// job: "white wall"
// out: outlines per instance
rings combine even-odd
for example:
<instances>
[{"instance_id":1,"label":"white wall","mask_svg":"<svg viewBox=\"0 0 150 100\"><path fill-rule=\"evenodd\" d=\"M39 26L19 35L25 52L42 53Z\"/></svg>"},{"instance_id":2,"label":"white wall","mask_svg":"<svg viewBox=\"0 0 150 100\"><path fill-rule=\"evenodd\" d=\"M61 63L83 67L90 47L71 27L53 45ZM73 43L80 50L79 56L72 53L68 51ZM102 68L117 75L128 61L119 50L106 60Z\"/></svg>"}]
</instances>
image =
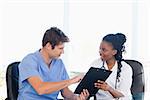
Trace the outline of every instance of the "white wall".
<instances>
[{"instance_id":1,"label":"white wall","mask_svg":"<svg viewBox=\"0 0 150 100\"><path fill-rule=\"evenodd\" d=\"M45 31L52 26L57 26L61 28L62 30L63 26L64 8L64 3L62 2L56 2L58 1L53 2L39 1L39 2L27 0L17 0L19 1L13 0L8 0L3 3L2 20L2 43L1 48L2 52L3 52L1 57L0 58L2 61L2 65L6 65L12 62L17 60L21 60L27 53L32 52L41 48L41 45L42 37Z\"/></svg>"}]
</instances>

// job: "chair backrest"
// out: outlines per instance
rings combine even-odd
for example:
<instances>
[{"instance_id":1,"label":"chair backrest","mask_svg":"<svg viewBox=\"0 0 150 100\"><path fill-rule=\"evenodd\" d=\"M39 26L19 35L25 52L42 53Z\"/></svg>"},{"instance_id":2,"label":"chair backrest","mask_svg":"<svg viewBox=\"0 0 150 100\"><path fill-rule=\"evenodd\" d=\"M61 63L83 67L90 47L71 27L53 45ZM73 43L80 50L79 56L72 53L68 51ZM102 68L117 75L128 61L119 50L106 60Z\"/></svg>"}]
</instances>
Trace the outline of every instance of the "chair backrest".
<instances>
[{"instance_id":1,"label":"chair backrest","mask_svg":"<svg viewBox=\"0 0 150 100\"><path fill-rule=\"evenodd\" d=\"M9 64L7 68L6 74L6 78L7 92L7 96L6 100L17 100L18 92L18 86L19 82L18 84L19 73L18 66L20 62L16 62Z\"/></svg>"},{"instance_id":2,"label":"chair backrest","mask_svg":"<svg viewBox=\"0 0 150 100\"><path fill-rule=\"evenodd\" d=\"M143 65L139 62L135 60L124 60L126 63L130 65L133 71L133 76L132 77L133 81L132 82L131 91L133 99L134 100L144 100L144 90L145 92L144 87L145 89L144 75Z\"/></svg>"}]
</instances>

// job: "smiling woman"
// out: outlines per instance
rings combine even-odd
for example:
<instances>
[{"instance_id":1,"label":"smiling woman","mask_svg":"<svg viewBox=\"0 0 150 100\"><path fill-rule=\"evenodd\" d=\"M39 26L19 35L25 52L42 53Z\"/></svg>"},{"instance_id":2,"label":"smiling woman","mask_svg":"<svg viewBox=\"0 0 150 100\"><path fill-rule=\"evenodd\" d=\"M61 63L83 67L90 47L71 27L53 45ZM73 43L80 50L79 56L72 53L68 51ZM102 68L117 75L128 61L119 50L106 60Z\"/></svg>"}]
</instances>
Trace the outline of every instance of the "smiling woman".
<instances>
[{"instance_id":1,"label":"smiling woman","mask_svg":"<svg viewBox=\"0 0 150 100\"><path fill-rule=\"evenodd\" d=\"M102 37L109 33L114 33L121 32L125 34L128 38L126 45L126 54L123 56L126 58L134 59L142 62L145 68L143 69L148 69L148 65L150 64L149 56L150 46L147 45L150 41L150 29L149 27L150 21L148 16L150 16L150 0L1 0L1 4L0 8L1 13L0 14L1 21L0 26L0 62L1 64L0 69L4 72L1 77L5 77L5 70L7 65L15 61L22 60L23 56L33 51L40 48L38 47L43 45L41 43L41 38L44 31L48 28L52 26L56 26L62 29L68 35L70 39L70 43L64 48L66 53L62 57L67 68L68 72L73 71L81 72L85 72L89 69L89 65L93 59L98 57L98 48L100 41ZM146 76L146 84L148 84L150 79ZM3 96L0 91L0 95L4 97L6 96L6 92ZM147 76L149 70L145 70ZM150 90L147 88L147 94ZM147 95L146 99L150 99ZM6 85L4 84L0 88ZM7 91L5 89L2 90Z\"/></svg>"}]
</instances>

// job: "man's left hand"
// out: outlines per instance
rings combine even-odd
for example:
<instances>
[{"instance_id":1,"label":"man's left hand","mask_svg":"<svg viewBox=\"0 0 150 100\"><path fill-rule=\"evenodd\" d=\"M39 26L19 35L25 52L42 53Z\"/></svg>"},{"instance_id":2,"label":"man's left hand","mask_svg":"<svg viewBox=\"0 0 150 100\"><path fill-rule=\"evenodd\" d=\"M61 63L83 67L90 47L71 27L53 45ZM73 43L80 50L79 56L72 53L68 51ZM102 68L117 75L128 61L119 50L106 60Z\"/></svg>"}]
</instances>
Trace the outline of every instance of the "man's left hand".
<instances>
[{"instance_id":1,"label":"man's left hand","mask_svg":"<svg viewBox=\"0 0 150 100\"><path fill-rule=\"evenodd\" d=\"M89 93L87 89L83 89L83 90L79 96L78 95L77 100L87 100L88 96L89 98Z\"/></svg>"}]
</instances>

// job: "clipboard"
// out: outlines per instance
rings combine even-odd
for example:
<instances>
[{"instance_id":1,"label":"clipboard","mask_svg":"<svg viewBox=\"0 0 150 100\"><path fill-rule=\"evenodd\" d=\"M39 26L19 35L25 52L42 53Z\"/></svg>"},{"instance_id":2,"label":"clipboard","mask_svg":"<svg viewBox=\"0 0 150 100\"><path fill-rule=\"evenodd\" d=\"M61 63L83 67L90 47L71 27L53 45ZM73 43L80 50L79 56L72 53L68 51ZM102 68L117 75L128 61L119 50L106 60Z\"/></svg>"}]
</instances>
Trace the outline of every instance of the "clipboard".
<instances>
[{"instance_id":1,"label":"clipboard","mask_svg":"<svg viewBox=\"0 0 150 100\"><path fill-rule=\"evenodd\" d=\"M90 96L94 96L97 92L99 89L95 87L94 83L98 82L96 81L98 80L105 81L109 76L112 72L112 71L104 69L97 68L91 67L84 77L81 81L77 87L74 92L75 94L79 94L84 90L82 89L87 89L90 95Z\"/></svg>"}]
</instances>

